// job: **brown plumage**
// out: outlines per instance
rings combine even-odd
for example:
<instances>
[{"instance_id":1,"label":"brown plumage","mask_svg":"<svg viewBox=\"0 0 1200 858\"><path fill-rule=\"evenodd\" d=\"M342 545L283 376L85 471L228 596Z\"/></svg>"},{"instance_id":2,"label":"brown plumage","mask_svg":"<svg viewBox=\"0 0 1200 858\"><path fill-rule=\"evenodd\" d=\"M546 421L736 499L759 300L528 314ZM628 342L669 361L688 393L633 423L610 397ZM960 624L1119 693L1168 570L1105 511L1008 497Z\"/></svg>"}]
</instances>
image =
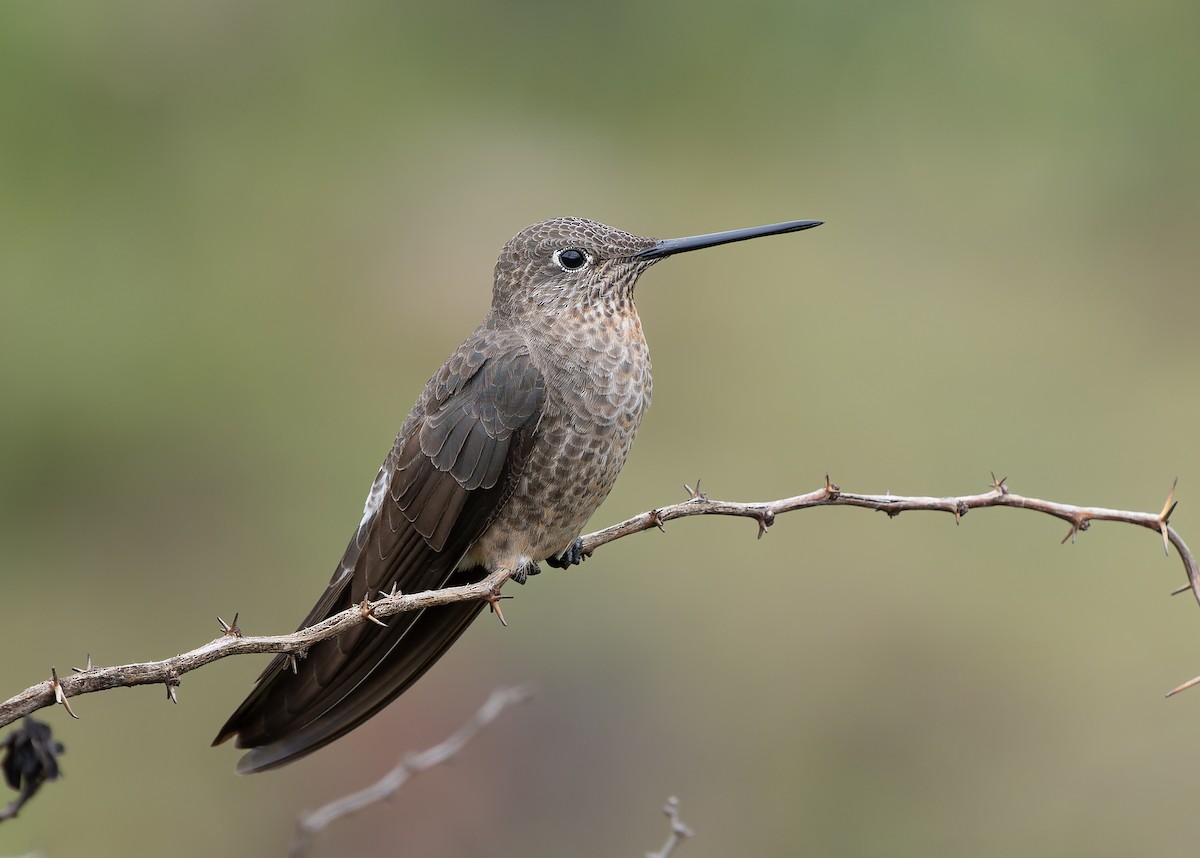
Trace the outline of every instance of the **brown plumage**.
<instances>
[{"instance_id":1,"label":"brown plumage","mask_svg":"<svg viewBox=\"0 0 1200 858\"><path fill-rule=\"evenodd\" d=\"M817 221L802 221L668 241L639 237L581 218L560 218L529 226L506 244L496 265L492 307L483 322L429 381L402 427L372 487L361 521L326 591L301 624L301 629L393 587L406 594L469 582L501 569L520 579L540 561L579 562L573 543L617 479L651 396L651 365L632 294L639 275L660 258L687 250L816 226ZM293 675L284 656L275 658L214 740L216 745L236 736L236 746L251 748L238 764L239 773L274 768L316 750L367 720L415 682L464 631L485 603L471 601L393 616L385 629L366 623L312 647Z\"/></svg>"}]
</instances>

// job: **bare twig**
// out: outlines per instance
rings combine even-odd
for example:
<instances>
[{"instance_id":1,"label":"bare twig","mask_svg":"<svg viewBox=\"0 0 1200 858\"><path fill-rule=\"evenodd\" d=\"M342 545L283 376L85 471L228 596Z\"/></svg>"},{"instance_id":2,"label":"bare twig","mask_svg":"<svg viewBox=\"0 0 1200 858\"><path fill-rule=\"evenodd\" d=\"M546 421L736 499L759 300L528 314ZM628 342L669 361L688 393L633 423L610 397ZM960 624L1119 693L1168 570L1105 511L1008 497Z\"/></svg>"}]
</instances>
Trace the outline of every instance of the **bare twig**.
<instances>
[{"instance_id":1,"label":"bare twig","mask_svg":"<svg viewBox=\"0 0 1200 858\"><path fill-rule=\"evenodd\" d=\"M1005 507L1034 510L1064 520L1071 526L1064 541L1089 528L1092 521L1117 521L1144 527L1162 535L1164 546L1174 545L1182 560L1188 581L1187 586L1200 602L1200 568L1190 549L1168 522L1175 507L1173 487L1161 512L1151 513L1066 504L1018 495L1009 491L1005 480L993 478L992 488L985 493L958 497L911 497L846 493L827 479L822 487L809 493L767 502L738 503L711 499L696 486L682 502L649 511L581 538L584 555L590 554L602 546L635 533L658 528L675 519L699 515L722 515L752 518L757 524L760 538L780 514L813 507L854 506L881 511L892 517L906 511L941 511L953 514L957 523L972 508ZM68 698L111 688L164 683L173 691L183 674L223 657L252 653L284 653L301 656L310 646L364 622L379 621L395 614L455 602L483 599L495 605L510 571L501 569L478 583L412 594L382 594L378 600L354 606L311 627L287 635L242 636L236 624L222 624L223 636L194 650L160 661L108 667L95 667L64 677L53 675L0 704L0 728L20 717L58 702L66 707ZM1175 690L1200 682L1200 677Z\"/></svg>"},{"instance_id":2,"label":"bare twig","mask_svg":"<svg viewBox=\"0 0 1200 858\"><path fill-rule=\"evenodd\" d=\"M662 811L667 815L671 823L671 829L667 840L658 852L646 853L646 858L668 858L685 839L695 836L693 830L682 822L679 815L679 802L676 796L670 796Z\"/></svg>"},{"instance_id":3,"label":"bare twig","mask_svg":"<svg viewBox=\"0 0 1200 858\"><path fill-rule=\"evenodd\" d=\"M376 783L357 792L346 795L314 811L304 813L297 820L296 835L289 853L293 858L306 854L314 835L342 817L390 797L407 781L410 776L445 762L459 752L465 744L509 706L529 699L532 691L526 686L495 689L470 721L443 742L420 753L408 755Z\"/></svg>"}]
</instances>

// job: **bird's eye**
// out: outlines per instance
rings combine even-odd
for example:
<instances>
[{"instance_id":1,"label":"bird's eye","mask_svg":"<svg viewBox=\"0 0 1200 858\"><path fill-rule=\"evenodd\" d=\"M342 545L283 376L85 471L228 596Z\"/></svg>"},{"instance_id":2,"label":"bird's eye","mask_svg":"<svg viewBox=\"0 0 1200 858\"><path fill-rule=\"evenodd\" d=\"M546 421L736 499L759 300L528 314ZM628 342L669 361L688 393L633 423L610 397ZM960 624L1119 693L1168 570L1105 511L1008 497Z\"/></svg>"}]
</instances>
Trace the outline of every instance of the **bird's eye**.
<instances>
[{"instance_id":1,"label":"bird's eye","mask_svg":"<svg viewBox=\"0 0 1200 858\"><path fill-rule=\"evenodd\" d=\"M561 268L566 271L577 271L583 269L591 262L591 258L588 254L581 250L572 248L555 251L553 257L553 261Z\"/></svg>"}]
</instances>

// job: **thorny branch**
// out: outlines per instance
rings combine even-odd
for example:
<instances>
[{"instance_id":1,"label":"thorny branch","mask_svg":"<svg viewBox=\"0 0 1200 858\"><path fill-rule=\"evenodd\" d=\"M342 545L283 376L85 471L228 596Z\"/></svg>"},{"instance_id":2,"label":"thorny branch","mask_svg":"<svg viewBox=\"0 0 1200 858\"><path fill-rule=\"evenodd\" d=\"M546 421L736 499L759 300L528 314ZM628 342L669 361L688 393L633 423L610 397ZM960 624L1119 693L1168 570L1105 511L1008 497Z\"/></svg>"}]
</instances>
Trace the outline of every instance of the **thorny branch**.
<instances>
[{"instance_id":1,"label":"thorny branch","mask_svg":"<svg viewBox=\"0 0 1200 858\"><path fill-rule=\"evenodd\" d=\"M519 686L495 689L472 719L444 741L419 753L407 755L379 781L361 790L341 797L313 811L302 814L297 821L295 838L289 852L292 858L305 854L310 846L314 835L342 817L390 797L413 775L447 761L456 754L482 729L496 719L507 706L529 700L532 691L527 687Z\"/></svg>"},{"instance_id":2,"label":"thorny branch","mask_svg":"<svg viewBox=\"0 0 1200 858\"><path fill-rule=\"evenodd\" d=\"M957 523L972 508L1010 507L1037 511L1064 520L1071 526L1063 541L1072 540L1094 521L1116 521L1141 526L1160 533L1167 553L1173 544L1184 565L1189 584L1175 592L1190 590L1200 602L1200 567L1186 543L1168 523L1175 507L1173 486L1159 514L1066 504L1018 495L1009 490L1005 480L993 478L992 488L985 493L958 497L913 497L846 493L828 480L816 491L774 501L743 503L713 500L696 487L683 502L655 509L581 538L584 556L613 541L684 517L700 515L742 516L756 520L760 538L782 513L824 506L853 506L882 511L892 517L907 511L941 511L953 514ZM417 593L381 594L377 601L365 601L312 626L287 635L244 637L236 624L222 624L223 636L189 652L159 661L104 667L92 666L61 678L52 668L50 678L32 686L0 704L0 728L41 708L60 703L73 715L68 698L118 687L163 683L173 701L182 675L224 657L253 653L287 653L301 658L312 645L367 621L380 623L395 614L455 602L482 599L496 606L510 571L501 569L475 584ZM1200 683L1199 677L1174 689L1171 694Z\"/></svg>"}]
</instances>

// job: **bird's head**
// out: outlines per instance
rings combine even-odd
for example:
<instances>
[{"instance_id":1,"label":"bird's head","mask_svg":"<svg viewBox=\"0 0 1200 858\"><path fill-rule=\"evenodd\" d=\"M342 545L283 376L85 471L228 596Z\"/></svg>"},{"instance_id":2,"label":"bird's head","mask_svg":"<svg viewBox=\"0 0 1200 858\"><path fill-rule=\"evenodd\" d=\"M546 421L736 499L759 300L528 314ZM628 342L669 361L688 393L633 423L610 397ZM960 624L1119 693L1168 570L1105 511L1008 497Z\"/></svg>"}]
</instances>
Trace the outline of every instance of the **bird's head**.
<instances>
[{"instance_id":1,"label":"bird's head","mask_svg":"<svg viewBox=\"0 0 1200 858\"><path fill-rule=\"evenodd\" d=\"M811 228L822 222L813 220L801 220L683 238L662 240L634 235L583 217L562 217L541 222L523 229L504 246L496 264L492 312L507 315L542 314L586 306L609 305L618 306L630 303L637 280L647 268L667 256L711 246Z\"/></svg>"}]
</instances>

